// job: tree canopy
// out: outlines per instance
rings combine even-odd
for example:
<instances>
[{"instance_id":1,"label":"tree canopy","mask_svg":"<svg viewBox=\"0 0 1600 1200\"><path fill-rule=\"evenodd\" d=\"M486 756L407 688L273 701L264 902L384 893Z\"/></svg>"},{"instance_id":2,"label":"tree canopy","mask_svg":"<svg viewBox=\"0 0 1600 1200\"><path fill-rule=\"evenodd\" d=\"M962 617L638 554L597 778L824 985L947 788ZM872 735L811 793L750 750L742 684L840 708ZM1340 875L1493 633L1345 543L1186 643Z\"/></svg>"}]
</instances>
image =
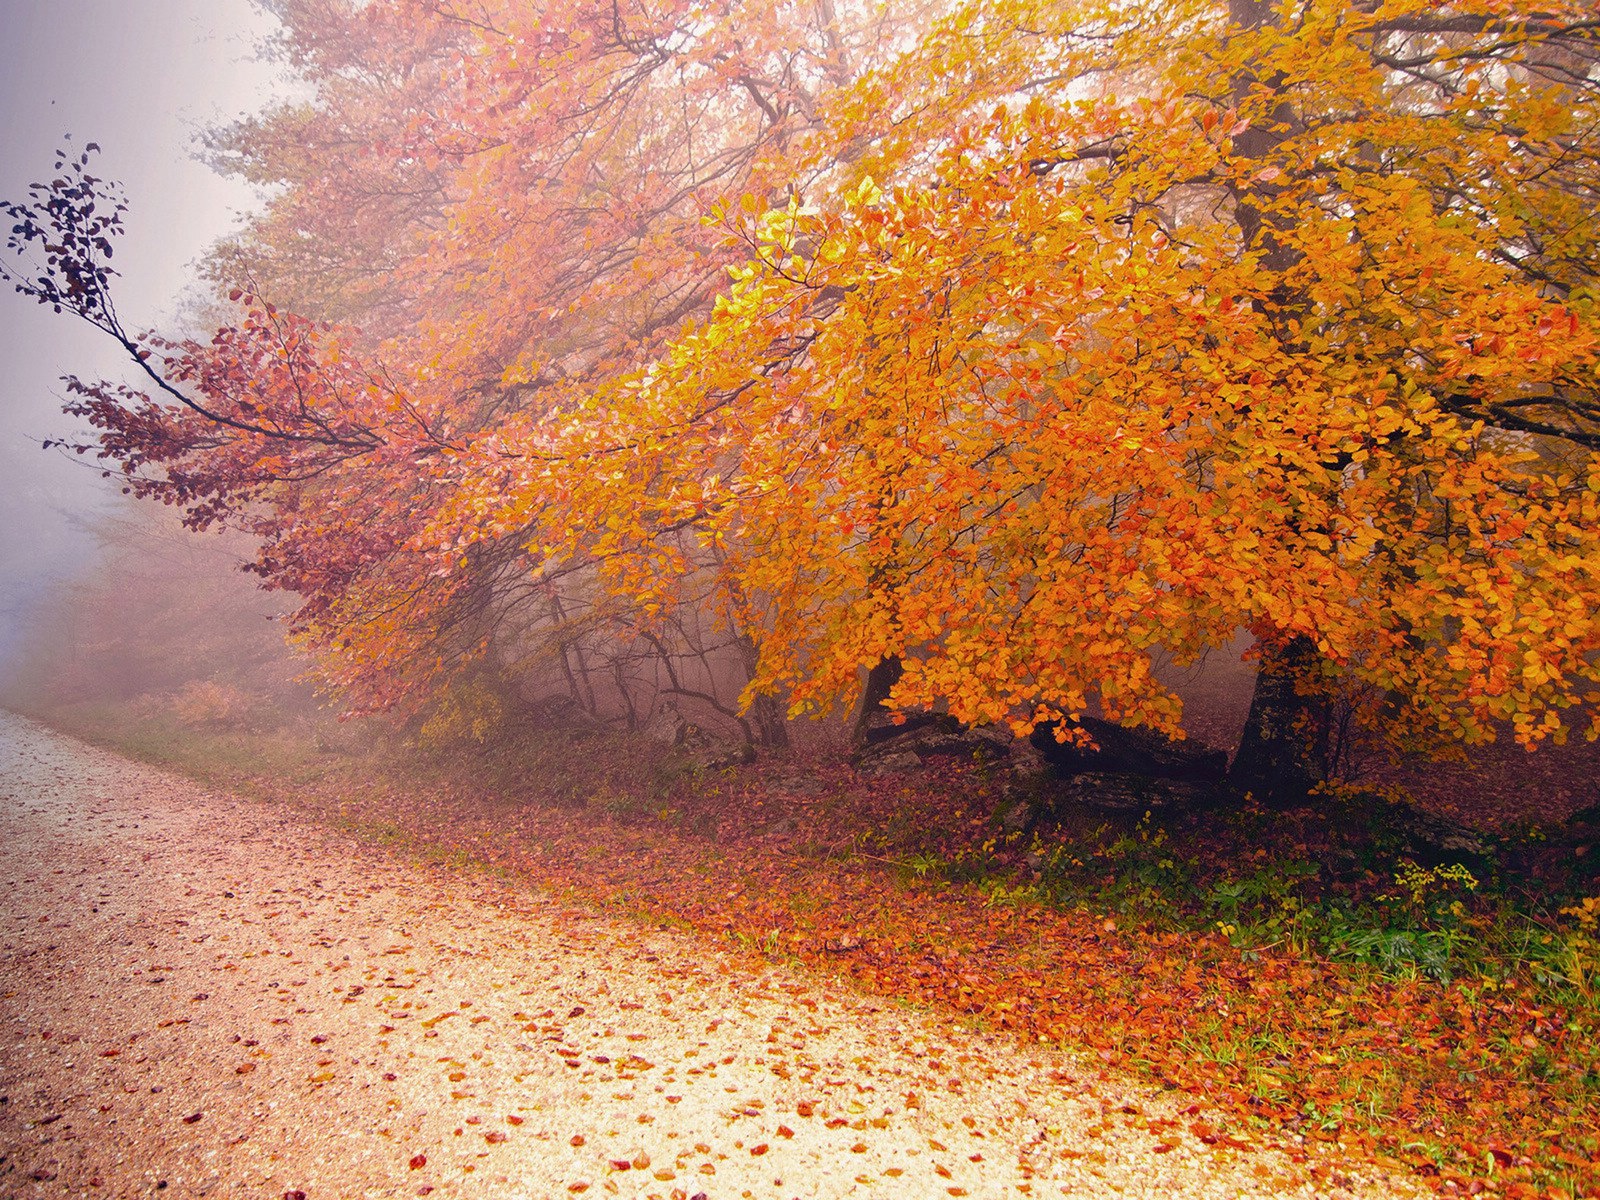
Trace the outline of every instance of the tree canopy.
<instances>
[{"instance_id":1,"label":"tree canopy","mask_svg":"<svg viewBox=\"0 0 1600 1200\"><path fill-rule=\"evenodd\" d=\"M311 85L310 99L212 135L218 163L279 188L267 211L210 264L238 316L207 343L138 338L124 332L107 295L108 228L67 243L106 191L74 157L11 218L17 286L105 326L147 365L152 394L78 383L76 404L133 487L255 534L264 578L303 597L297 628L357 706L415 705L463 670L578 650L681 660L723 637L768 732L779 710L822 711L856 695L862 669L897 660L894 707L940 705L962 720L1031 724L1098 708L1115 720L1181 729L1181 706L1155 666L1193 660L1247 628L1300 678L1375 688L1392 727L1481 740L1508 722L1526 742L1593 726L1600 677L1600 316L1595 312L1600 143L1597 23L1576 1L1522 13L1498 0L1262 3L598 3L594 0L277 1L283 52Z\"/></svg>"}]
</instances>

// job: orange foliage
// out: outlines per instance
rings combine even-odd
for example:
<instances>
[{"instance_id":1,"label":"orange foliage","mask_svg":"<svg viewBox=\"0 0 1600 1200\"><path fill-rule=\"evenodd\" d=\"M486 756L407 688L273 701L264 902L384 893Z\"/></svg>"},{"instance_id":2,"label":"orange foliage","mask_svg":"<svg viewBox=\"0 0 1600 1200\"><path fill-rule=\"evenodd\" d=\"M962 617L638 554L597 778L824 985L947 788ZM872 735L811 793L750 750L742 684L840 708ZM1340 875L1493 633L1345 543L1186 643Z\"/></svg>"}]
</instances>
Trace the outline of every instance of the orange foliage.
<instances>
[{"instance_id":1,"label":"orange foliage","mask_svg":"<svg viewBox=\"0 0 1600 1200\"><path fill-rule=\"evenodd\" d=\"M334 682L370 707L401 703L516 641L539 600L580 578L603 622L648 639L684 610L710 613L749 654L750 688L810 712L854 695L860 670L893 655L906 663L892 700L1021 726L1098 703L1112 717L1176 729L1182 713L1152 664L1193 659L1248 627L1268 646L1309 639L1328 669L1387 691L1405 724L1482 740L1503 720L1528 742L1555 735L1600 694L1600 324L1594 301L1599 86L1588 9L1570 0L1524 18L1496 0L1295 3L815 3L595 5L591 0L351 6L284 3L290 53L316 98L218 138L219 152L248 174L289 186L216 268L248 275L239 324L206 346L162 347L171 409L92 387L78 408L108 432L101 452L150 478L140 487L257 533L264 576L307 597L300 624ZM253 300L262 289L286 293L311 321Z\"/></svg>"},{"instance_id":2,"label":"orange foliage","mask_svg":"<svg viewBox=\"0 0 1600 1200\"><path fill-rule=\"evenodd\" d=\"M1390 691L1413 721L1477 740L1500 718L1530 742L1560 729L1565 709L1594 702L1597 676L1597 320L1593 302L1596 87L1571 64L1593 65L1593 46L1563 43L1562 14L1520 25L1486 12L1309 4L1247 29L1206 4L1109 9L1020 4L960 9L899 62L830 97L829 121L808 145L831 185L721 214L730 239L751 249L714 314L644 370L601 390L525 490L462 493L474 511L513 511L537 497L552 552L596 554L618 589L667 602L676 563L651 534L688 523L722 552L727 585L761 613L764 686L792 688L796 707L825 707L881 656L905 657L898 704L944 702L964 721L1013 720L1081 711L1094 695L1113 716L1171 727L1178 704L1151 672L1157 653L1187 662L1247 626L1271 642L1304 635L1334 667Z\"/></svg>"}]
</instances>

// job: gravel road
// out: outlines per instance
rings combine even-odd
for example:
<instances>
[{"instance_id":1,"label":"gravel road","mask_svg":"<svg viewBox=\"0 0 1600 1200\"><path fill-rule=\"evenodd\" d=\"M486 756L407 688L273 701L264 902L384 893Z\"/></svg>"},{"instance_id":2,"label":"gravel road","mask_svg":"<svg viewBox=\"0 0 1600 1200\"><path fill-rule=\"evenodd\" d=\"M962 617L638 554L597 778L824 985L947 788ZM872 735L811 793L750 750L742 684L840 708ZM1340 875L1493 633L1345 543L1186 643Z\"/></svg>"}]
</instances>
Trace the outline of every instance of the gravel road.
<instances>
[{"instance_id":1,"label":"gravel road","mask_svg":"<svg viewBox=\"0 0 1600 1200\"><path fill-rule=\"evenodd\" d=\"M725 954L696 938L589 911L564 899L365 846L282 808L214 792L0 714L0 1197L203 1196L326 1200L420 1195L561 1200L570 1197L740 1198L1099 1196L1184 1197L1406 1195L1410 1189L1331 1162L1316 1183L1278 1151L1231 1147L1186 1112L1194 1098L1120 1083L1059 1053L1035 1053L809 975Z\"/></svg>"}]
</instances>

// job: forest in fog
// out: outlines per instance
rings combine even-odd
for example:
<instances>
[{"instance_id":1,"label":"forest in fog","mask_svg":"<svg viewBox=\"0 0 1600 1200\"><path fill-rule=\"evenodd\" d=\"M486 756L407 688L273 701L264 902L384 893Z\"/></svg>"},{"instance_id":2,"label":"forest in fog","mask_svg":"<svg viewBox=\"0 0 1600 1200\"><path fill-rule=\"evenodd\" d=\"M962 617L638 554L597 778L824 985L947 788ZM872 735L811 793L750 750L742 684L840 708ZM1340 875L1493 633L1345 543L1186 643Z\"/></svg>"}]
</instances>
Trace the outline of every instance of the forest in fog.
<instances>
[{"instance_id":1,"label":"forest in fog","mask_svg":"<svg viewBox=\"0 0 1600 1200\"><path fill-rule=\"evenodd\" d=\"M206 135L215 165L271 189L264 210L206 261L225 319L193 339L124 328L109 257L126 215L87 151L64 151L54 179L10 206L13 279L25 292L101 327L143 367L143 386L73 381L69 408L96 430L88 449L197 528L228 525L254 545L252 570L297 604L292 624L325 687L353 712L509 702L564 688L596 713L639 721L664 693L696 700L773 745L792 716L869 703L1027 728L1087 713L1176 733L1183 720L1171 674L1249 632L1263 668L1236 773L1242 786L1292 793L1326 776L1328 709L1353 704L1394 738L1541 739L1588 732L1595 673L1594 41L1581 11L1528 18L1416 6L776 4L731 8L274 4L303 98Z\"/></svg>"},{"instance_id":2,"label":"forest in fog","mask_svg":"<svg viewBox=\"0 0 1600 1200\"><path fill-rule=\"evenodd\" d=\"M1447 1191L1600 1196L1600 792L1600 22L1584 0L828 0L261 0L284 88L271 106L203 130L199 151L213 170L254 187L260 204L198 263L184 316L146 331L119 308L118 240L142 222L83 129L4 204L4 281L119 350L125 374L64 380L65 452L102 471L127 498L101 521L101 554L41 603L5 701L75 731L374 830L649 914L1036 1042L1078 1046L1162 1086L1199 1087L1234 1118L1368 1152Z\"/></svg>"}]
</instances>

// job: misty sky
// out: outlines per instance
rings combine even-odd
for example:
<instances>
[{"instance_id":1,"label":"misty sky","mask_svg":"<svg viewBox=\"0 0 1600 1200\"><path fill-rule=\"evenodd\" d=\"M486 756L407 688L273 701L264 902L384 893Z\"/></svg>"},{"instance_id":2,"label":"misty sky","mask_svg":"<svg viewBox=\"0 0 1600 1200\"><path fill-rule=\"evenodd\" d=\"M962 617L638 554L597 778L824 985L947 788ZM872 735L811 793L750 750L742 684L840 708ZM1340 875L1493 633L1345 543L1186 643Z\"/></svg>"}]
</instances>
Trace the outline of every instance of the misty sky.
<instances>
[{"instance_id":1,"label":"misty sky","mask_svg":"<svg viewBox=\"0 0 1600 1200\"><path fill-rule=\"evenodd\" d=\"M247 0L0 0L0 113L0 197L21 199L29 182L46 178L66 134L77 147L94 140L104 149L95 173L124 182L129 197L128 232L116 256L118 306L133 331L171 323L194 261L254 203L249 188L217 177L191 157L196 130L269 103L277 71L256 58L256 49L271 25ZM123 377L115 349L83 324L40 308L8 291L0 297L0 605L0 665L24 633L17 621L31 599L84 561L95 545L86 524L112 493L94 471L39 446L43 439L73 432L60 408L59 376Z\"/></svg>"}]
</instances>

